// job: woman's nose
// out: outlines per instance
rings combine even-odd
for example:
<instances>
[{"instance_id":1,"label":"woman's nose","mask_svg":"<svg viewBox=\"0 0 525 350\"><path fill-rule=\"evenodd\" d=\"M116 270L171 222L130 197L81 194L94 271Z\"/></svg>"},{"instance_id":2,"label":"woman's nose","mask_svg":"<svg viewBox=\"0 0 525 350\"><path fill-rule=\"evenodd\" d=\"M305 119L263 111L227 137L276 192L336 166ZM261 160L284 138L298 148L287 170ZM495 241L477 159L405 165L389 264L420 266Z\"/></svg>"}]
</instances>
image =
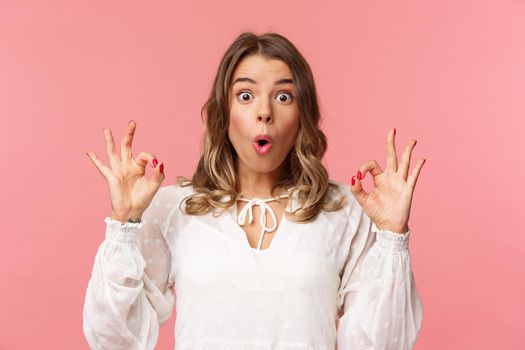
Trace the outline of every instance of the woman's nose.
<instances>
[{"instance_id":1,"label":"woman's nose","mask_svg":"<svg viewBox=\"0 0 525 350\"><path fill-rule=\"evenodd\" d=\"M263 122L267 123L272 122L272 110L271 101L268 99L262 99L259 104L258 107L257 121L259 122Z\"/></svg>"},{"instance_id":2,"label":"woman's nose","mask_svg":"<svg viewBox=\"0 0 525 350\"><path fill-rule=\"evenodd\" d=\"M263 115L259 114L257 118L258 121L262 121L268 123L272 121L272 117L269 115Z\"/></svg>"}]
</instances>

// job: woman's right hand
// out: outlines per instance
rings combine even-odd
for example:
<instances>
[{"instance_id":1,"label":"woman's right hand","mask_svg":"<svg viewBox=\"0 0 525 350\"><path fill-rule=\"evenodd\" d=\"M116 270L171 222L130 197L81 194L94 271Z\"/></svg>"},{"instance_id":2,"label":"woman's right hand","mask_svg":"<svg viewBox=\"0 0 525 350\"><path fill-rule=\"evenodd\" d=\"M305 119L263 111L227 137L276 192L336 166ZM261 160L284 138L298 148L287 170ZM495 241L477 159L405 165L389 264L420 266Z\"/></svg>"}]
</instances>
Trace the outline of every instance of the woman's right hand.
<instances>
[{"instance_id":1,"label":"woman's right hand","mask_svg":"<svg viewBox=\"0 0 525 350\"><path fill-rule=\"evenodd\" d=\"M121 155L117 154L112 134L110 129L104 129L107 153L111 168L103 164L94 152L88 151L87 154L108 183L111 201L112 214L111 218L124 223L131 219L137 220L141 218L144 212L151 202L154 196L159 189L165 177L163 170L164 164L158 162L153 154L149 152L140 152L136 158L132 160L132 152L131 148L136 125L135 121L130 121L124 137L121 144ZM147 164L153 168L153 176L151 180L146 179L145 175Z\"/></svg>"}]
</instances>

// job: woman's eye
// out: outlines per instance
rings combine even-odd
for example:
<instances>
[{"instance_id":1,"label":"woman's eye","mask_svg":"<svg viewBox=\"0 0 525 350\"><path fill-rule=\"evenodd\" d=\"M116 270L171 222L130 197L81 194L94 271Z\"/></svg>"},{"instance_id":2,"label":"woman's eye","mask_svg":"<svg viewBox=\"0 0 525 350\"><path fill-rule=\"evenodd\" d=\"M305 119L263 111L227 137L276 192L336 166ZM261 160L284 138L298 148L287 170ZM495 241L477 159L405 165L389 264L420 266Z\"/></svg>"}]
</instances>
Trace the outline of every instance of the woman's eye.
<instances>
[{"instance_id":1,"label":"woman's eye","mask_svg":"<svg viewBox=\"0 0 525 350\"><path fill-rule=\"evenodd\" d=\"M249 99L250 98L246 99L245 96L250 95L251 95L250 93L243 91L239 93L238 94L238 95L242 101L248 101Z\"/></svg>"},{"instance_id":2,"label":"woman's eye","mask_svg":"<svg viewBox=\"0 0 525 350\"><path fill-rule=\"evenodd\" d=\"M284 93L280 93L278 96L279 101L284 102L289 102L292 98L293 100L293 95L289 93L283 92ZM287 96L289 97L286 97L283 101L283 95Z\"/></svg>"},{"instance_id":3,"label":"woman's eye","mask_svg":"<svg viewBox=\"0 0 525 350\"><path fill-rule=\"evenodd\" d=\"M286 92L282 92L278 94L278 100L281 102L289 102L293 99L293 95L290 93ZM244 102L248 102L250 99L251 93L250 93L246 91L242 91L238 93L237 94L238 98L240 98L240 100Z\"/></svg>"}]
</instances>

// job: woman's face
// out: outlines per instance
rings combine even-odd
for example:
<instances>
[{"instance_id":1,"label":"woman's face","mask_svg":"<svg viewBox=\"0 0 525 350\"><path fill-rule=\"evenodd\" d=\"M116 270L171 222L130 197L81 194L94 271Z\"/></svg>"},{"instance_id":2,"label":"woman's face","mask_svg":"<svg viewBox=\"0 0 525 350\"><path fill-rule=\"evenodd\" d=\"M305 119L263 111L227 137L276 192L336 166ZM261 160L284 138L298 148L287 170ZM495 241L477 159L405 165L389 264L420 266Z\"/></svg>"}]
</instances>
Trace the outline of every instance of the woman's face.
<instances>
[{"instance_id":1,"label":"woman's face","mask_svg":"<svg viewBox=\"0 0 525 350\"><path fill-rule=\"evenodd\" d=\"M294 145L299 127L299 117L292 76L287 64L280 60L267 58L260 55L252 55L244 58L235 69L230 90L230 116L228 132L229 138L237 153L239 166L261 173L267 173L276 170L283 162ZM268 135L272 138L270 150L266 153L257 151L254 145L256 137L261 134Z\"/></svg>"}]
</instances>

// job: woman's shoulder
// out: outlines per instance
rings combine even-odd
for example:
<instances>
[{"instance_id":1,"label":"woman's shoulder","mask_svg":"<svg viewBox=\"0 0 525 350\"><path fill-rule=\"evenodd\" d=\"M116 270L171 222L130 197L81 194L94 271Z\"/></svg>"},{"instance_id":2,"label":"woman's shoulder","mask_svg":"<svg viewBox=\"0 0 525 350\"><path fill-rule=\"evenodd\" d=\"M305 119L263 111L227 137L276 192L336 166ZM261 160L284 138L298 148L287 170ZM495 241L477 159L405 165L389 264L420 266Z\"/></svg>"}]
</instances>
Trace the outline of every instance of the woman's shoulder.
<instances>
[{"instance_id":1,"label":"woman's shoulder","mask_svg":"<svg viewBox=\"0 0 525 350\"><path fill-rule=\"evenodd\" d=\"M328 195L329 201L335 202L341 200L344 202L341 208L335 212L328 214L335 216L342 215L347 216L357 215L355 210L360 210L360 206L354 195L351 190L351 185L346 182L335 180L328 180L336 186L331 186L331 191L330 189Z\"/></svg>"},{"instance_id":2,"label":"woman's shoulder","mask_svg":"<svg viewBox=\"0 0 525 350\"><path fill-rule=\"evenodd\" d=\"M190 194L193 192L193 187L191 184L185 185L184 186L179 183L173 183L175 184L171 184L160 187L159 192L163 192L163 194L167 196L171 195L175 195Z\"/></svg>"},{"instance_id":3,"label":"woman's shoulder","mask_svg":"<svg viewBox=\"0 0 525 350\"><path fill-rule=\"evenodd\" d=\"M163 186L159 189L157 194L160 200L171 202L179 202L187 196L193 194L193 187L191 184L183 186L180 184L175 183L173 184Z\"/></svg>"},{"instance_id":4,"label":"woman's shoulder","mask_svg":"<svg viewBox=\"0 0 525 350\"><path fill-rule=\"evenodd\" d=\"M329 182L335 184L338 188L342 189L349 186L348 185L348 184L342 181L333 179L329 179Z\"/></svg>"},{"instance_id":5,"label":"woman's shoulder","mask_svg":"<svg viewBox=\"0 0 525 350\"><path fill-rule=\"evenodd\" d=\"M330 191L328 195L332 198L335 199L339 198L343 196L347 197L347 201L350 202L354 199L354 195L351 191L350 184L342 181L331 179L330 178L329 182L335 185Z\"/></svg>"}]
</instances>

